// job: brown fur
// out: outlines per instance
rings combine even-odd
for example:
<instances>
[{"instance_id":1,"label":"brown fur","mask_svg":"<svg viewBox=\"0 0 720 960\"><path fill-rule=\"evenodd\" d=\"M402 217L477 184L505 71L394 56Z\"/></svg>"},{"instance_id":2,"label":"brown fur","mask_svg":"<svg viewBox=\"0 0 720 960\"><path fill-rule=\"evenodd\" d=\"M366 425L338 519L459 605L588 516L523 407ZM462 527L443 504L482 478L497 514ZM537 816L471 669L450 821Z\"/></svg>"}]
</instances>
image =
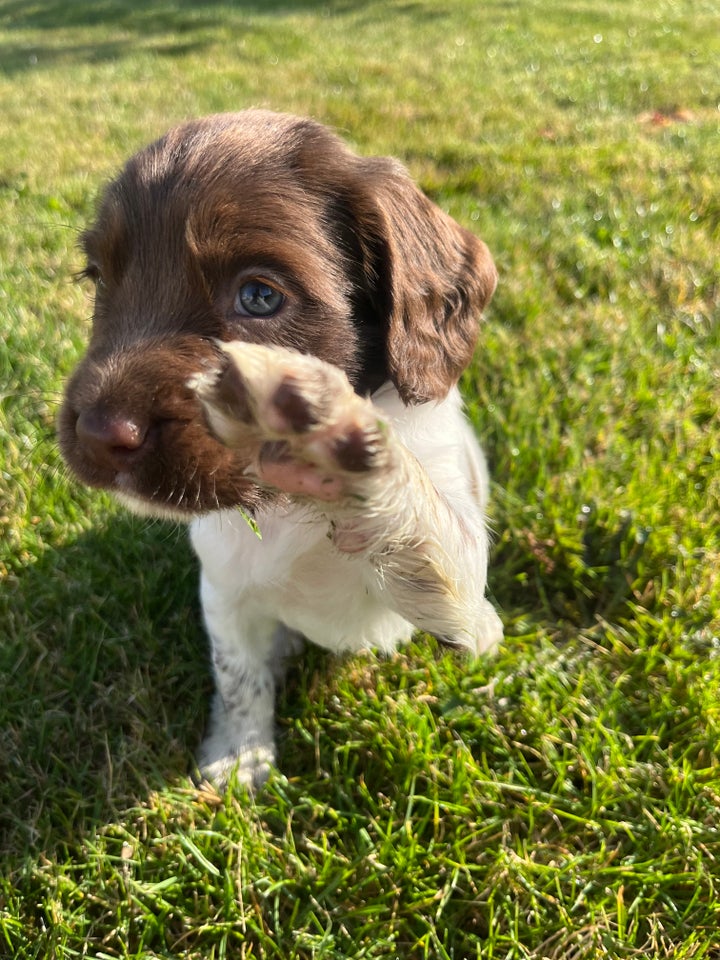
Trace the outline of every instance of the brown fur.
<instances>
[{"instance_id":1,"label":"brown fur","mask_svg":"<svg viewBox=\"0 0 720 960\"><path fill-rule=\"evenodd\" d=\"M472 356L479 317L495 287L495 269L485 245L432 204L393 160L355 157L331 132L311 121L260 111L209 117L180 126L132 158L103 195L95 223L83 237L88 276L97 282L94 321L88 352L69 383L59 421L60 446L72 470L87 484L128 491L135 497L185 516L237 504L253 509L270 496L242 475L257 451L226 448L210 436L197 398L187 385L192 377L218 363L217 341L236 340L289 347L316 356L343 369L358 393L368 393L391 378L406 404L444 398ZM232 307L240 283L259 277L269 280L286 295L286 304L279 316L260 319L237 316Z\"/></svg>"}]
</instances>

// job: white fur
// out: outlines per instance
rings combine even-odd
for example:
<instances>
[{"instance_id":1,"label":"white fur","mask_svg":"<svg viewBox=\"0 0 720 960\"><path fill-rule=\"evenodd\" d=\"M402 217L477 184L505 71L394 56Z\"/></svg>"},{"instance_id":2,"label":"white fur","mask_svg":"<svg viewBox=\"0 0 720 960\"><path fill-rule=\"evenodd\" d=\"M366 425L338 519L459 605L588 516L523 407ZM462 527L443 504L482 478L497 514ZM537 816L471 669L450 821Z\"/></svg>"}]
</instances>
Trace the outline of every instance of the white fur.
<instances>
[{"instance_id":1,"label":"white fur","mask_svg":"<svg viewBox=\"0 0 720 960\"><path fill-rule=\"evenodd\" d=\"M372 647L387 652L409 639L415 626L442 635L478 653L492 648L503 636L497 614L485 598L488 539L484 512L488 495L488 477L484 457L466 420L457 388L440 403L405 406L391 384L374 394L372 401L390 424L399 466L376 480L375 498L403 505L383 518L382 537L393 542L395 514L403 514L405 550L384 560L382 548L343 554L329 536L332 505L321 511L297 504L261 512L256 519L263 539L258 538L239 511L227 510L198 518L191 525L191 540L202 564L201 595L205 621L211 639L218 691L210 734L203 747L200 762L205 776L223 783L234 767L240 780L252 785L264 781L273 758L273 684L283 657L299 635L334 652ZM413 564L422 553L422 576L429 570L442 572L424 597L412 588Z\"/></svg>"}]
</instances>

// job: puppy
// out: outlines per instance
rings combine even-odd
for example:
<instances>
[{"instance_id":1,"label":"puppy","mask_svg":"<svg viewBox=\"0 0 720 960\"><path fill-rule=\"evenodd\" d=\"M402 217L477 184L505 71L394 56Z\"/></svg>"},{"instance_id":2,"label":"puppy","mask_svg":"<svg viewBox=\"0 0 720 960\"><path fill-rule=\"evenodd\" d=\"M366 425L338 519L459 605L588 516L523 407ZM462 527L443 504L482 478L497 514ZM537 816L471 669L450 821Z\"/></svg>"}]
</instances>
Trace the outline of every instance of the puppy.
<instances>
[{"instance_id":1,"label":"puppy","mask_svg":"<svg viewBox=\"0 0 720 960\"><path fill-rule=\"evenodd\" d=\"M87 276L96 284L93 329L86 355L69 382L59 418L59 439L64 458L81 482L110 490L124 505L141 514L189 521L192 542L201 562L201 598L217 687L210 727L198 758L203 775L222 786L235 769L239 781L255 788L265 780L275 757L273 732L274 692L284 659L303 637L331 650L393 649L418 627L475 652L490 650L502 637L501 623L485 595L488 542L485 513L489 485L485 461L463 413L456 382L472 356L480 316L495 288L496 272L487 247L428 200L393 159L356 157L336 136L314 121L262 111L250 111L187 122L137 154L103 193L95 223L82 237ZM261 540L247 520L254 517Z\"/></svg>"}]
</instances>

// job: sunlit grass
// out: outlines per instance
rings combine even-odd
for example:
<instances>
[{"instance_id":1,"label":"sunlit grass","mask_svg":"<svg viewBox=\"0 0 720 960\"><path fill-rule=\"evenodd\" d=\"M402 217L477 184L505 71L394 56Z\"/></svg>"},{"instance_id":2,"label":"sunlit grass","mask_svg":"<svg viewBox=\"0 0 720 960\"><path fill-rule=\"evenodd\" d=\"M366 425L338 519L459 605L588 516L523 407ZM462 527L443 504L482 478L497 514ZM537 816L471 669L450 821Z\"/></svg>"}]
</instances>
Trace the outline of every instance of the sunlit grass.
<instances>
[{"instance_id":1,"label":"sunlit grass","mask_svg":"<svg viewBox=\"0 0 720 960\"><path fill-rule=\"evenodd\" d=\"M0 956L16 957L529 958L716 958L720 949L720 866L720 426L719 250L717 11L713 2L614 0L605 4L520 2L256 3L0 2L0 651L4 681L0 720ZM508 635L497 657L468 663L424 637L392 659L330 658L314 650L293 668L279 707L280 772L258 798L197 792L187 774L205 721L210 682L196 596L196 571L182 531L129 518L104 497L70 484L59 461L53 427L63 381L82 351L90 300L71 277L80 265L75 238L91 216L97 190L129 153L183 117L252 105L311 114L339 129L360 152L399 155L432 198L490 243L502 276L474 364L463 380L470 415L487 449L494 477L492 589Z\"/></svg>"}]
</instances>

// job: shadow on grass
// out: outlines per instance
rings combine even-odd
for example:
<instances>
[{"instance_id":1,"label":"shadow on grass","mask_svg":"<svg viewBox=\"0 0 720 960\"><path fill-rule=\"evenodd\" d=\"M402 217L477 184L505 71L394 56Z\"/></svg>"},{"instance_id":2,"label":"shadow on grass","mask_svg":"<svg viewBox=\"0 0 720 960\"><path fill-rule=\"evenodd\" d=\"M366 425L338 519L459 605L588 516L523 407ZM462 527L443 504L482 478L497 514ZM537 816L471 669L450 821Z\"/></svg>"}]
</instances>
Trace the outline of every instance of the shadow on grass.
<instances>
[{"instance_id":1,"label":"shadow on grass","mask_svg":"<svg viewBox=\"0 0 720 960\"><path fill-rule=\"evenodd\" d=\"M127 54L137 52L138 44L162 56L179 56L202 49L213 42L213 32L235 22L245 26L248 15L267 18L304 11L318 15L318 4L313 0L221 0L212 3L195 0L152 0L140 7L131 0L108 0L98 3L89 1L69 3L63 0L31 6L22 0L0 0L0 29L10 36L17 31L44 31L49 42L6 42L0 48L0 73L12 74L58 63L94 63L116 60ZM321 7L322 16L341 16L366 5L359 0L328 0ZM66 44L51 35L57 30L96 31L103 33L89 43ZM433 17L439 16L411 1L394 8L393 16ZM379 8L375 16L380 17L384 14ZM113 32L120 34L118 40L112 37Z\"/></svg>"},{"instance_id":2,"label":"shadow on grass","mask_svg":"<svg viewBox=\"0 0 720 960\"><path fill-rule=\"evenodd\" d=\"M60 551L49 550L13 584L4 584L0 612L4 625L0 656L4 688L0 710L0 853L16 857L33 848L49 851L89 834L116 810L137 804L151 791L186 776L191 769L193 752L203 731L207 701L211 685L206 646L197 605L196 569L184 532L123 517L113 517L107 528L87 533Z\"/></svg>"},{"instance_id":3,"label":"shadow on grass","mask_svg":"<svg viewBox=\"0 0 720 960\"><path fill-rule=\"evenodd\" d=\"M163 32L169 29L179 32L214 26L234 13L286 14L301 10L318 11L317 0L171 0L153 0L139 7L135 0L107 0L99 3L94 0L81 0L71 3L66 0L56 0L38 5L30 5L24 0L4 0L0 5L0 15L8 20L11 26L34 29L79 28L96 26L119 27L136 33ZM358 0L330 0L321 6L329 14L352 10L359 5ZM406 7L412 10L416 4L408 3Z\"/></svg>"},{"instance_id":4,"label":"shadow on grass","mask_svg":"<svg viewBox=\"0 0 720 960\"><path fill-rule=\"evenodd\" d=\"M0 704L0 863L11 869L37 850L51 858L63 849L75 849L109 822L144 804L151 793L177 784L190 786L196 749L204 731L213 686L198 597L198 568L185 531L118 513L58 551L50 549L12 583L4 583L0 601L0 674L4 679ZM339 661L312 645L292 664L278 703L280 767L284 769L287 749L304 774L315 768L314 747L298 742L292 728L319 679Z\"/></svg>"},{"instance_id":5,"label":"shadow on grass","mask_svg":"<svg viewBox=\"0 0 720 960\"><path fill-rule=\"evenodd\" d=\"M490 583L500 608L512 619L517 617L548 629L560 636L592 631L601 624L633 622L635 605L655 600L655 584L668 564L661 547L655 548L650 529L638 524L631 511L600 508L592 502L579 505L574 524L553 516L537 515L530 521L532 510L512 504L500 523L501 532L491 560Z\"/></svg>"}]
</instances>

